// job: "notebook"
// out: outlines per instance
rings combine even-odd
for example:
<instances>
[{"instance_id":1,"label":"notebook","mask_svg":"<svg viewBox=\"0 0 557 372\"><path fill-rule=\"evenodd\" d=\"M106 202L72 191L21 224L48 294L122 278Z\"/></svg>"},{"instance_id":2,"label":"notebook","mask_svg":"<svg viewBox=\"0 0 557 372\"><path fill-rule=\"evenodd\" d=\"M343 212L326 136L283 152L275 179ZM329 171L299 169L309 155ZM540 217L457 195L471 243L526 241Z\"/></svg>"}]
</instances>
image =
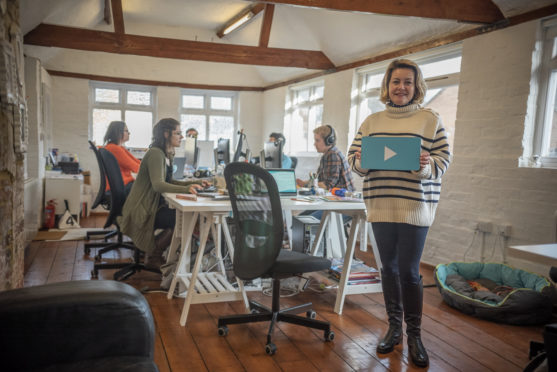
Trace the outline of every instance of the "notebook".
<instances>
[{"instance_id":1,"label":"notebook","mask_svg":"<svg viewBox=\"0 0 557 372\"><path fill-rule=\"evenodd\" d=\"M420 169L420 163L419 161L421 149L421 139L416 137L362 137L361 160L362 168L377 170L400 170L407 171Z\"/></svg>"},{"instance_id":2,"label":"notebook","mask_svg":"<svg viewBox=\"0 0 557 372\"><path fill-rule=\"evenodd\" d=\"M292 169L267 169L276 181L280 195L283 196L293 196L297 195L296 180L295 171Z\"/></svg>"},{"instance_id":3,"label":"notebook","mask_svg":"<svg viewBox=\"0 0 557 372\"><path fill-rule=\"evenodd\" d=\"M186 157L175 157L173 160L173 178L176 179L180 179L184 178L184 170L186 161Z\"/></svg>"}]
</instances>

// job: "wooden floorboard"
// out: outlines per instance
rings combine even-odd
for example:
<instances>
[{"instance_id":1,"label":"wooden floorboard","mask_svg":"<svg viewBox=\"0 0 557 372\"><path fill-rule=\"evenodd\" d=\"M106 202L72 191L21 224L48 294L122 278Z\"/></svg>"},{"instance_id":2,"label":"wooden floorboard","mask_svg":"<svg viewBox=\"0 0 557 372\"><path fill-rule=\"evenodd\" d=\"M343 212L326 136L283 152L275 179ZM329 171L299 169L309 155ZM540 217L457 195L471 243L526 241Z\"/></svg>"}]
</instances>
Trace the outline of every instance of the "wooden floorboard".
<instances>
[{"instance_id":1,"label":"wooden floorboard","mask_svg":"<svg viewBox=\"0 0 557 372\"><path fill-rule=\"evenodd\" d=\"M415 366L410 362L405 341L390 354L376 354L375 347L388 326L382 294L351 295L346 297L342 316L333 312L336 295L335 290L317 291L309 289L297 295L280 299L283 306L312 301L319 319L329 321L336 336L334 342L323 342L323 332L280 322L273 332L273 341L277 347L277 353L271 357L264 353L268 328L267 322L244 325L230 325L227 338L217 335L218 316L245 312L242 301L192 305L185 328L179 325L184 298L167 299L166 293L156 292L161 280L156 274L141 272L125 281L139 290L150 289L145 294L154 315L156 329L155 344L155 360L161 372L200 371L303 371L390 371L397 372L427 370ZM521 371L528 361L528 348L531 340L542 341L542 326L519 326L500 324L468 316L444 303L437 287L426 287L424 291L424 312L422 324L422 338L430 356L429 371L497 371L506 372ZM92 249L90 256L84 254L84 241L43 242L32 242L26 250L24 286L33 286L68 280L90 280L97 249ZM130 260L131 251L123 249L105 254L102 262L117 262ZM80 220L81 227L103 227L107 215L94 215ZM433 284L433 269L425 265L421 270L425 284ZM270 306L271 298L259 292L250 292L249 297ZM111 279L115 270L100 270L98 279ZM357 254L367 262L374 263L371 252Z\"/></svg>"}]
</instances>

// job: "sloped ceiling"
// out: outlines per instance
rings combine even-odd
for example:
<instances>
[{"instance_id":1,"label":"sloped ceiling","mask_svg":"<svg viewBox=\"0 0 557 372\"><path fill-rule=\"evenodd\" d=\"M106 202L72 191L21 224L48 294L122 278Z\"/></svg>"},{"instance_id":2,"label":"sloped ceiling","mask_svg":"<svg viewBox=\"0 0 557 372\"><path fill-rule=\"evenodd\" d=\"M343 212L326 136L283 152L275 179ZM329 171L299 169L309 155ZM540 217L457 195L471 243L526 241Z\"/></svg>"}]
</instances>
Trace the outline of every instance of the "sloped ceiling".
<instances>
[{"instance_id":1,"label":"sloped ceiling","mask_svg":"<svg viewBox=\"0 0 557 372\"><path fill-rule=\"evenodd\" d=\"M124 0L40 0L21 0L21 29L25 35L25 54L41 59L45 69L85 74L186 83L262 87L321 72L421 43L476 29L481 24L460 22L453 20L336 10L291 5L291 3L309 3L331 7L353 4L370 4L363 0L349 2L336 0L282 1L268 2L275 3L268 45L264 48L258 46L263 20L263 11L248 24L221 39L216 36L216 31L235 15L254 2L238 0ZM97 32L91 36L94 41L114 36L114 23L109 16L110 24L105 21L105 6L115 1L122 6L124 36L131 39L113 38L112 43L124 48L136 41L138 50L128 55L117 48L96 49L83 46L87 37L79 35L79 30L46 28L45 24L76 28ZM545 15L555 12L555 0L472 0L461 3L457 0L443 0L428 3L480 4L484 1L496 6L504 19L544 8ZM152 37L198 42L193 47L201 46L210 56L193 57L188 46L179 54L181 46L156 40L151 48L160 50L153 54L147 50ZM409 0L402 0L396 3L416 3ZM284 55L282 49L295 50ZM150 37L135 41L136 36ZM304 54L308 55L297 61Z\"/></svg>"}]
</instances>

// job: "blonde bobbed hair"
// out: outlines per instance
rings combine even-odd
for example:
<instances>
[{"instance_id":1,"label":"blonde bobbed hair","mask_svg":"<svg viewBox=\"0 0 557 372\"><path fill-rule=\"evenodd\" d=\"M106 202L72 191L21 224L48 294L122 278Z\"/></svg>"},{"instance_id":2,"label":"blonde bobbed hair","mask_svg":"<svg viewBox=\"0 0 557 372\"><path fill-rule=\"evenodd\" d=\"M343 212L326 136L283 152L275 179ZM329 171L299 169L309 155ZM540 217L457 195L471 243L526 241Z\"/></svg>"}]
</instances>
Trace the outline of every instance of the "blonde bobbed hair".
<instances>
[{"instance_id":1,"label":"blonde bobbed hair","mask_svg":"<svg viewBox=\"0 0 557 372\"><path fill-rule=\"evenodd\" d=\"M414 96L410 102L419 104L423 103L427 89L427 87L420 68L415 62L407 59L395 59L388 66L382 82L380 96L380 101L386 104L390 101L388 88L392 74L395 69L404 68L413 70L415 79L415 89Z\"/></svg>"}]
</instances>

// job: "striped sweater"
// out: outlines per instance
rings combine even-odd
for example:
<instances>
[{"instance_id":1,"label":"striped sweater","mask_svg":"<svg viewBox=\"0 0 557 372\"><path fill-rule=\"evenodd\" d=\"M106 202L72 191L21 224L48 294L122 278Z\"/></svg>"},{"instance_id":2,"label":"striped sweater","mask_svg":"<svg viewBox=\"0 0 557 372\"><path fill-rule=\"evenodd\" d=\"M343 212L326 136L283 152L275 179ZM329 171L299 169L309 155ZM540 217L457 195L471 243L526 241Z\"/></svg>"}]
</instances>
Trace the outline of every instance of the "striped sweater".
<instances>
[{"instance_id":1,"label":"striped sweater","mask_svg":"<svg viewBox=\"0 0 557 372\"><path fill-rule=\"evenodd\" d=\"M348 152L348 161L354 172L364 177L363 194L368 214L368 222L387 222L404 223L420 226L430 226L433 221L441 190L441 178L449 166L451 155L445 131L438 114L429 109L423 108L417 104L412 104L404 107L394 107L387 105L385 111L375 113L367 117L362 124ZM430 160L429 164L417 171L398 171L370 170L361 168L360 160L356 159L355 152L361 150L361 140L362 136L402 137L417 137L421 139L422 151L430 151Z\"/></svg>"}]
</instances>

